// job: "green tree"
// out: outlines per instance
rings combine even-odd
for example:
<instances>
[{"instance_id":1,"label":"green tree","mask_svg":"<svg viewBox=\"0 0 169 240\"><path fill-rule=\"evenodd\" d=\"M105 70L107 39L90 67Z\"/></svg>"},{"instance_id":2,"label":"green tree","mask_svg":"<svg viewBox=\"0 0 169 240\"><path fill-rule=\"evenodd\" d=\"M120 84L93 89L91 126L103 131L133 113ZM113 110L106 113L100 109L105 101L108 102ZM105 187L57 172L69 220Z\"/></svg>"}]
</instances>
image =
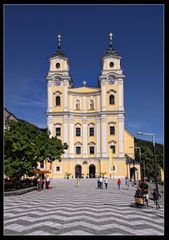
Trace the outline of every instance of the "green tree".
<instances>
[{"instance_id":1,"label":"green tree","mask_svg":"<svg viewBox=\"0 0 169 240\"><path fill-rule=\"evenodd\" d=\"M19 121L17 122L13 121L9 121L5 130L5 134L4 141L5 139L4 154L4 166L5 174L14 180L18 180L22 176L25 174L29 176L34 176L34 169L38 166L37 162L41 162L48 158L51 161L57 160L61 161L61 156L64 152L64 150L68 148L68 145L55 137L50 138L47 129L42 131L38 127L28 123L24 121Z\"/></svg>"},{"instance_id":2,"label":"green tree","mask_svg":"<svg viewBox=\"0 0 169 240\"><path fill-rule=\"evenodd\" d=\"M135 140L135 146L140 147L141 147L141 160L142 158L141 167L142 175L143 177L143 172L144 166L143 163L145 159L145 170L146 176L150 178L150 177L154 177L154 161L153 150L153 146L152 142L136 139ZM155 145L156 161L157 174L159 177L160 173L160 169L162 168L163 170L163 145L161 144L156 143ZM136 151L135 153L135 157L137 161L140 161L139 152L140 151Z\"/></svg>"}]
</instances>

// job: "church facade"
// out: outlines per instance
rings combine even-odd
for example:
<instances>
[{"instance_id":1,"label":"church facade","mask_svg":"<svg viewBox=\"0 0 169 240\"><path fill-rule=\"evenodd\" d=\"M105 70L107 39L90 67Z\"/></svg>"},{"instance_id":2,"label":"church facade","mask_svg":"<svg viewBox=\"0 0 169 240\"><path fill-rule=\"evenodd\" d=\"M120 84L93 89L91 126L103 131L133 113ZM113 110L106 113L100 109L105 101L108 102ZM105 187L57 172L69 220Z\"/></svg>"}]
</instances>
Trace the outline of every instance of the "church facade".
<instances>
[{"instance_id":1,"label":"church facade","mask_svg":"<svg viewBox=\"0 0 169 240\"><path fill-rule=\"evenodd\" d=\"M101 72L98 81L98 86L94 88L87 86L85 80L82 86L77 88L73 86L73 81L70 75L70 61L61 49L60 43L61 36L58 34L58 48L54 54L49 58L50 66L48 73L46 77L47 83L47 93L48 105L46 114L47 116L47 125L50 132L50 136L55 136L68 144L68 150L66 150L60 163L57 159L51 164L46 162L45 168L50 170L50 178L63 178L69 174L71 178L82 177L95 177L102 175L107 177L120 178L126 177L140 179L140 164L134 160L135 156L134 152L134 136L125 129L124 91L124 86L125 76L121 67L121 58L117 51L112 48L112 33L109 34L109 46L101 61Z\"/></svg>"}]
</instances>

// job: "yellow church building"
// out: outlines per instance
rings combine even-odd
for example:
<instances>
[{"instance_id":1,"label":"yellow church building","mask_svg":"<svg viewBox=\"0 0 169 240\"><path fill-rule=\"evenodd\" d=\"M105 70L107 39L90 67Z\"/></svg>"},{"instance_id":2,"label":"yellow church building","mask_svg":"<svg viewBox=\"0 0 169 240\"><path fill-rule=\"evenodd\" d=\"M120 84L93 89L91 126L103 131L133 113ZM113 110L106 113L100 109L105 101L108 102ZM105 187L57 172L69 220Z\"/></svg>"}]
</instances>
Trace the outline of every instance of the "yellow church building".
<instances>
[{"instance_id":1,"label":"yellow church building","mask_svg":"<svg viewBox=\"0 0 169 240\"><path fill-rule=\"evenodd\" d=\"M73 81L70 75L70 62L61 49L61 36L58 34L58 48L54 54L49 58L50 66L48 73L46 77L47 83L47 95L48 103L46 115L47 115L47 125L50 132L50 136L55 136L68 144L69 147L63 155L60 163L57 159L51 164L46 162L45 166L40 167L50 170L49 176L54 179L57 178L64 178L68 173L71 178L84 177L92 178L101 175L113 178L131 178L135 177L136 180L140 179L140 164L133 159L135 159L134 136L125 129L124 92L124 82L125 76L121 67L121 58L117 51L112 48L112 32L109 35L109 47L101 60L101 72L98 81L98 86L94 88L86 86L86 81L83 82L83 86L77 88L73 86Z\"/></svg>"}]
</instances>

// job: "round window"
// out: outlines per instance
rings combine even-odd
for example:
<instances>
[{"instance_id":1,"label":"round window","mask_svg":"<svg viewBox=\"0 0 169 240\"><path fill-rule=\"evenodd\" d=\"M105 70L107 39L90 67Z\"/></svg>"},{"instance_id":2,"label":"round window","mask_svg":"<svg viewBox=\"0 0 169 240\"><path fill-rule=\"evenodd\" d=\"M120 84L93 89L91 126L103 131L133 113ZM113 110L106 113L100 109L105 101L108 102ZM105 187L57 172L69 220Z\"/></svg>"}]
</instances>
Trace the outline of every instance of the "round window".
<instances>
[{"instance_id":1,"label":"round window","mask_svg":"<svg viewBox=\"0 0 169 240\"><path fill-rule=\"evenodd\" d=\"M56 68L60 68L60 63L56 63Z\"/></svg>"},{"instance_id":2,"label":"round window","mask_svg":"<svg viewBox=\"0 0 169 240\"><path fill-rule=\"evenodd\" d=\"M110 62L110 67L113 67L114 65L114 63L112 62Z\"/></svg>"}]
</instances>

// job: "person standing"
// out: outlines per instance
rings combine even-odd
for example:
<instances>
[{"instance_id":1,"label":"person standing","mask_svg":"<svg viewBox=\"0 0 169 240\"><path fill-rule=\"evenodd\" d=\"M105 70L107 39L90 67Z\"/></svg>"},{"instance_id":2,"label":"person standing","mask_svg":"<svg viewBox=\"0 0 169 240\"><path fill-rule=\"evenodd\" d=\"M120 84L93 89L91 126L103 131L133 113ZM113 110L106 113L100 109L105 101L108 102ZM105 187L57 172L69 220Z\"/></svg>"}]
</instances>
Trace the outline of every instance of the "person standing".
<instances>
[{"instance_id":1,"label":"person standing","mask_svg":"<svg viewBox=\"0 0 169 240\"><path fill-rule=\"evenodd\" d=\"M98 176L97 186L98 190L100 187L100 179L99 181L100 178Z\"/></svg>"},{"instance_id":2,"label":"person standing","mask_svg":"<svg viewBox=\"0 0 169 240\"><path fill-rule=\"evenodd\" d=\"M108 182L107 176L104 180L104 183L107 190Z\"/></svg>"},{"instance_id":3,"label":"person standing","mask_svg":"<svg viewBox=\"0 0 169 240\"><path fill-rule=\"evenodd\" d=\"M125 189L128 189L128 185L127 182L128 184L128 179L129 178L125 177Z\"/></svg>"},{"instance_id":4,"label":"person standing","mask_svg":"<svg viewBox=\"0 0 169 240\"><path fill-rule=\"evenodd\" d=\"M148 208L148 203L149 197L148 193L149 187L147 183L146 184L146 179L143 179L145 180L141 183L140 187L143 193L143 196L145 200L147 206Z\"/></svg>"},{"instance_id":5,"label":"person standing","mask_svg":"<svg viewBox=\"0 0 169 240\"><path fill-rule=\"evenodd\" d=\"M41 191L42 187L42 180L40 176L37 180L37 187L38 191Z\"/></svg>"},{"instance_id":6,"label":"person standing","mask_svg":"<svg viewBox=\"0 0 169 240\"><path fill-rule=\"evenodd\" d=\"M120 190L121 182L120 177L117 182L118 188L118 190Z\"/></svg>"},{"instance_id":7,"label":"person standing","mask_svg":"<svg viewBox=\"0 0 169 240\"><path fill-rule=\"evenodd\" d=\"M159 209L160 207L159 202L159 198L161 198L161 196L156 190L155 188L153 194L153 199L156 206L156 209Z\"/></svg>"},{"instance_id":8,"label":"person standing","mask_svg":"<svg viewBox=\"0 0 169 240\"><path fill-rule=\"evenodd\" d=\"M42 177L42 191L44 188L44 177Z\"/></svg>"},{"instance_id":9,"label":"person standing","mask_svg":"<svg viewBox=\"0 0 169 240\"><path fill-rule=\"evenodd\" d=\"M130 179L126 178L126 189L129 190L129 184L130 186L129 181L129 180Z\"/></svg>"},{"instance_id":10,"label":"person standing","mask_svg":"<svg viewBox=\"0 0 169 240\"><path fill-rule=\"evenodd\" d=\"M48 175L47 174L46 181L46 189L49 189L50 179Z\"/></svg>"},{"instance_id":11,"label":"person standing","mask_svg":"<svg viewBox=\"0 0 169 240\"><path fill-rule=\"evenodd\" d=\"M103 180L101 176L100 175L99 181L100 185L100 189L104 188L103 187Z\"/></svg>"}]
</instances>

